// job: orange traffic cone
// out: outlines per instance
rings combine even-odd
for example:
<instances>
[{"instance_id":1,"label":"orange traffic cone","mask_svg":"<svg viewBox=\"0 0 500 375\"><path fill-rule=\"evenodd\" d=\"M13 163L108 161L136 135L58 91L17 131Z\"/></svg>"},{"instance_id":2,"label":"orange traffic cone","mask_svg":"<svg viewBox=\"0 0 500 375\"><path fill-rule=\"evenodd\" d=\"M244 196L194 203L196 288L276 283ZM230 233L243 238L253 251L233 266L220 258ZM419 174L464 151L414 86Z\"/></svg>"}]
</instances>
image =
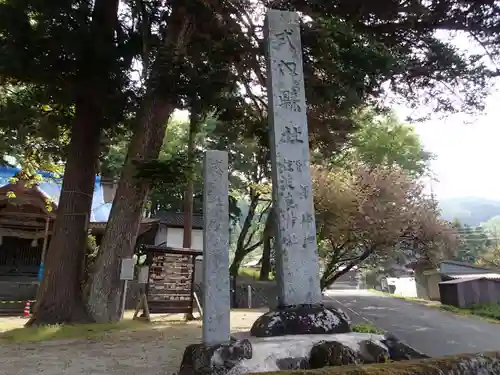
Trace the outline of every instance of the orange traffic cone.
<instances>
[{"instance_id":1,"label":"orange traffic cone","mask_svg":"<svg viewBox=\"0 0 500 375\"><path fill-rule=\"evenodd\" d=\"M29 317L31 314L31 301L27 299L24 309L23 317Z\"/></svg>"}]
</instances>

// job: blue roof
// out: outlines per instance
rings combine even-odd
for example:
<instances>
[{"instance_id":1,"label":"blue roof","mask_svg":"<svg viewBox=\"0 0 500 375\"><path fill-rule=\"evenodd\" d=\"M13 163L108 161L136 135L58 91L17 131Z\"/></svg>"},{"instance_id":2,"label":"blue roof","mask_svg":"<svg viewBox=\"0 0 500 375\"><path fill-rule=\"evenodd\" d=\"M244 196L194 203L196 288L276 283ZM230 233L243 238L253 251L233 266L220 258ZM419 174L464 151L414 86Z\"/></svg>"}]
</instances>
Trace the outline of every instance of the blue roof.
<instances>
[{"instance_id":1,"label":"blue roof","mask_svg":"<svg viewBox=\"0 0 500 375\"><path fill-rule=\"evenodd\" d=\"M107 222L111 208L112 203L105 203L102 187L100 183L100 176L96 176L92 205L90 221L93 222ZM62 183L62 179L48 179L47 181L43 182L39 185L39 189L49 196L54 202L58 203L60 195ZM9 178L13 177L20 169L10 167L0 166L0 186L3 186L9 183ZM51 174L43 171L40 174L45 177L51 177Z\"/></svg>"}]
</instances>

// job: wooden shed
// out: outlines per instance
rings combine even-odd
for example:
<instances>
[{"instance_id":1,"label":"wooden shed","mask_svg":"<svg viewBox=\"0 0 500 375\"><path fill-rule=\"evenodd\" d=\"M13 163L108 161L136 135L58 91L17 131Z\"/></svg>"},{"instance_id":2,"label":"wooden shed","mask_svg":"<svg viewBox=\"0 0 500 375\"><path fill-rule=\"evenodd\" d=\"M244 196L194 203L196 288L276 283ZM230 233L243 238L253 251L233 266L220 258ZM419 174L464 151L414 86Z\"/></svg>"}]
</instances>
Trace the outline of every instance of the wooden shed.
<instances>
[{"instance_id":1,"label":"wooden shed","mask_svg":"<svg viewBox=\"0 0 500 375\"><path fill-rule=\"evenodd\" d=\"M441 282L439 285L441 299L441 303L454 306L461 308L469 307L474 305L487 304L495 304L500 303L500 279L496 279L484 277L474 277L470 278L459 278Z\"/></svg>"}]
</instances>

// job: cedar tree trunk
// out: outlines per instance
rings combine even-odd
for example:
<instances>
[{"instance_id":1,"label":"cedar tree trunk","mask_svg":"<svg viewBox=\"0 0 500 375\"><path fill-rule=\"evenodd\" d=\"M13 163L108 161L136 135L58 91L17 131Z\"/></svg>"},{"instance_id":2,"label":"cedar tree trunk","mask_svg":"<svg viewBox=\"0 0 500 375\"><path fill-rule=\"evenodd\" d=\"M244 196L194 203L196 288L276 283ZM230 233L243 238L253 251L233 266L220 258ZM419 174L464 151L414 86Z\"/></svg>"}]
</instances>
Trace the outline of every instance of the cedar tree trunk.
<instances>
[{"instance_id":1,"label":"cedar tree trunk","mask_svg":"<svg viewBox=\"0 0 500 375\"><path fill-rule=\"evenodd\" d=\"M194 183L193 178L194 174L192 169L194 162L194 149L195 137L197 133L198 123L198 117L193 112L190 118L190 122L188 140L187 150L188 164L190 171L187 181L186 189L184 197L184 218L183 241L183 248L190 248L192 244L193 205Z\"/></svg>"},{"instance_id":2,"label":"cedar tree trunk","mask_svg":"<svg viewBox=\"0 0 500 375\"><path fill-rule=\"evenodd\" d=\"M99 122L92 118L93 111L84 104L77 106L76 116L72 128L72 134L59 203L52 236L45 260L45 270L38 294L36 307L33 317L26 325L31 325L90 322L82 298L81 283L88 224L92 201L100 144L100 135Z\"/></svg>"},{"instance_id":3,"label":"cedar tree trunk","mask_svg":"<svg viewBox=\"0 0 500 375\"><path fill-rule=\"evenodd\" d=\"M229 270L230 276L237 277L239 269L243 260L248 253L248 250L245 246L245 241L247 237L249 231L259 202L260 195L251 189L250 194L250 203L247 215L245 219L238 238L236 246L235 253L232 264L230 266Z\"/></svg>"},{"instance_id":4,"label":"cedar tree trunk","mask_svg":"<svg viewBox=\"0 0 500 375\"><path fill-rule=\"evenodd\" d=\"M190 122L188 138L188 145L187 150L188 164L190 171L187 181L186 191L184 197L184 217L183 240L183 248L191 248L192 244L192 234L193 212L193 205L194 183L193 179L194 175L192 168L194 163L194 149L195 137L197 133L197 128L198 116L193 112L190 117ZM195 320L192 311L184 315L186 320ZM191 298L195 298L192 295Z\"/></svg>"},{"instance_id":5,"label":"cedar tree trunk","mask_svg":"<svg viewBox=\"0 0 500 375\"><path fill-rule=\"evenodd\" d=\"M192 17L181 4L174 7L167 23L166 38L158 53L149 78L147 93L143 100L133 136L129 148L106 228L99 251L94 274L92 278L88 303L89 311L97 322L118 322L121 317L121 302L123 290L123 283L119 278L121 259L129 257L133 255L145 203L149 194L151 182L136 178L137 170L135 162L154 160L158 158L166 131L167 123L175 108L178 94L170 94L163 82L167 81L174 84L179 80L172 74L180 74L178 67L182 62L184 49L190 39Z\"/></svg>"},{"instance_id":6,"label":"cedar tree trunk","mask_svg":"<svg viewBox=\"0 0 500 375\"><path fill-rule=\"evenodd\" d=\"M44 273L37 296L37 302L34 314L27 325L85 322L90 320L82 299L82 280L87 238L87 233L99 156L101 130L106 118L104 111L112 85L109 73L115 60L114 51L114 35L117 22L118 0L95 0L88 40L83 40L77 80L74 85L75 103L75 116L71 129L71 138L60 197L52 236L46 257Z\"/></svg>"},{"instance_id":7,"label":"cedar tree trunk","mask_svg":"<svg viewBox=\"0 0 500 375\"><path fill-rule=\"evenodd\" d=\"M175 107L162 101L152 99L146 106L145 115L140 119L141 130L136 131L129 147L127 157L115 196L103 239L100 246L99 253L95 266L95 272L92 277L88 305L89 310L97 322L114 322L119 320L121 316L121 299L123 282L119 279L120 265L121 259L132 256L136 242L145 204L151 185L148 181L136 179L137 170L134 162L140 160L148 160L157 158L161 148L166 129L166 124Z\"/></svg>"},{"instance_id":8,"label":"cedar tree trunk","mask_svg":"<svg viewBox=\"0 0 500 375\"><path fill-rule=\"evenodd\" d=\"M265 228L263 234L263 252L261 264L261 268L259 278L259 280L264 281L269 281L269 274L271 271L271 242L273 235L273 207L271 207L267 216Z\"/></svg>"}]
</instances>

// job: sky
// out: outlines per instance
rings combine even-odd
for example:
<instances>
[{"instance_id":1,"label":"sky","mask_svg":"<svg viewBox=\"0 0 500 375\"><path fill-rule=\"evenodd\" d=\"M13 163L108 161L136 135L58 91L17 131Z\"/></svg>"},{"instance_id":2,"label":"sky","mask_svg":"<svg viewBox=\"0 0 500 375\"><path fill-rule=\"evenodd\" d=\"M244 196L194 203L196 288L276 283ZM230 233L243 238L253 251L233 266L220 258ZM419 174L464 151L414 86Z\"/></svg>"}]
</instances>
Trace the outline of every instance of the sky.
<instances>
[{"instance_id":1,"label":"sky","mask_svg":"<svg viewBox=\"0 0 500 375\"><path fill-rule=\"evenodd\" d=\"M500 200L500 173L494 168L500 155L500 128L499 124L500 116L500 92L493 92L487 100L485 112L472 118L458 114L442 120L434 120L413 125L420 136L426 150L433 153L435 157L431 164L431 168L436 177L437 181L432 182L432 190L438 199L454 197L480 197ZM396 113L403 118L407 111L403 108L396 108Z\"/></svg>"},{"instance_id":2,"label":"sky","mask_svg":"<svg viewBox=\"0 0 500 375\"><path fill-rule=\"evenodd\" d=\"M431 164L431 168L437 180L428 184L438 199L457 197L477 197L500 200L500 174L495 169L496 159L500 153L498 139L500 139L500 84L496 83L487 99L484 112L473 117L458 114L441 120L433 120L413 125L420 136L426 150L433 153L435 157ZM464 34L440 32L436 35L442 40L450 43L466 54L484 54L484 49ZM392 107L402 120L411 113L402 107ZM486 59L485 64L495 64Z\"/></svg>"},{"instance_id":3,"label":"sky","mask_svg":"<svg viewBox=\"0 0 500 375\"><path fill-rule=\"evenodd\" d=\"M455 197L479 197L500 200L500 170L496 170L497 161L500 157L500 89L499 92L493 92L487 100L485 112L472 118L458 114L444 119L428 121L412 125L421 138L425 149L435 155L435 159L431 163L431 168L435 176L435 181L427 181L428 189L434 193L438 199L443 199ZM402 120L409 114L408 110L402 107L398 107L394 110ZM178 111L174 117L178 118L187 119L189 115L187 111Z\"/></svg>"}]
</instances>

